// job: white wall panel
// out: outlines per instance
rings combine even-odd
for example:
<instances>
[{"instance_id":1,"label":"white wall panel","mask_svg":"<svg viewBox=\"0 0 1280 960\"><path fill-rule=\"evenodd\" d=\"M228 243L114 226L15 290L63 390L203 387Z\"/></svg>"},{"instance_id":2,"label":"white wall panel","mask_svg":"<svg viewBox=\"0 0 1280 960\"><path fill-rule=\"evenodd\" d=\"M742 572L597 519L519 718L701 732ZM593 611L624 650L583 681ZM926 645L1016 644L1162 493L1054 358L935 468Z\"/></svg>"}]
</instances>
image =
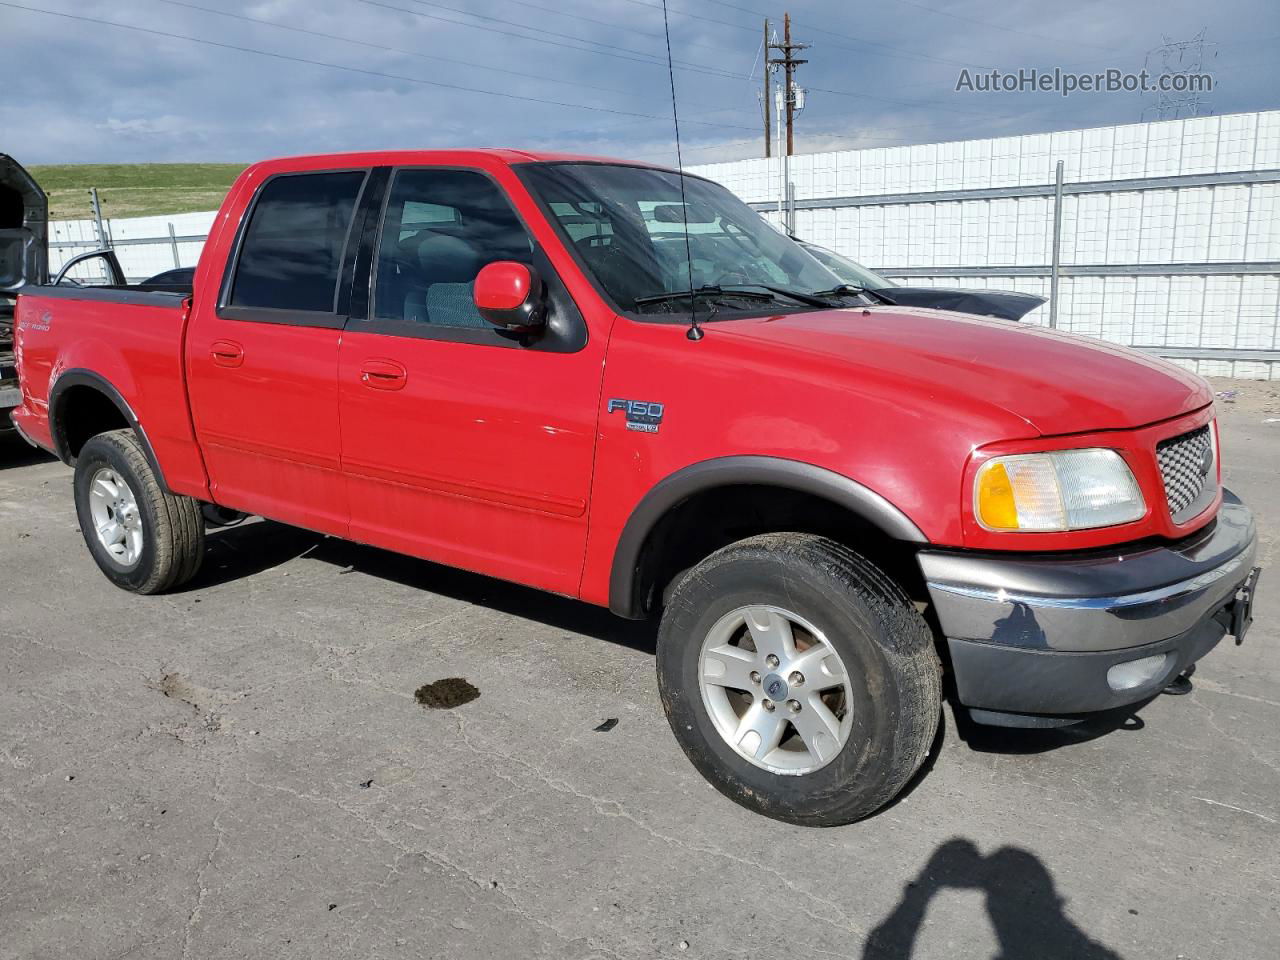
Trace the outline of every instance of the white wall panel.
<instances>
[{"instance_id":1,"label":"white wall panel","mask_svg":"<svg viewBox=\"0 0 1280 960\"><path fill-rule=\"evenodd\" d=\"M1251 187L1248 229L1245 256L1249 260L1280 260L1280 184L1259 184Z\"/></svg>"},{"instance_id":2,"label":"white wall panel","mask_svg":"<svg viewBox=\"0 0 1280 960\"><path fill-rule=\"evenodd\" d=\"M1081 131L1081 149L1079 173L1078 179L1085 181L1102 180L1109 180L1113 178L1113 156L1115 136L1115 128L1105 127Z\"/></svg>"},{"instance_id":3,"label":"white wall panel","mask_svg":"<svg viewBox=\"0 0 1280 960\"><path fill-rule=\"evenodd\" d=\"M1143 192L1128 192L1111 194L1106 239L1106 262L1112 264L1139 263L1143 212Z\"/></svg>"},{"instance_id":4,"label":"white wall panel","mask_svg":"<svg viewBox=\"0 0 1280 960\"><path fill-rule=\"evenodd\" d=\"M1253 187L1240 185L1236 186L1217 186L1211 191L1213 207L1207 222L1196 226L1205 231L1208 240L1207 259L1211 261L1239 261L1245 259L1249 220L1250 197Z\"/></svg>"},{"instance_id":5,"label":"white wall panel","mask_svg":"<svg viewBox=\"0 0 1280 960\"><path fill-rule=\"evenodd\" d=\"M1236 329L1239 319L1241 295L1241 278L1237 276L1214 276L1206 278L1203 310L1200 319L1200 347L1230 348L1236 346Z\"/></svg>"}]
</instances>

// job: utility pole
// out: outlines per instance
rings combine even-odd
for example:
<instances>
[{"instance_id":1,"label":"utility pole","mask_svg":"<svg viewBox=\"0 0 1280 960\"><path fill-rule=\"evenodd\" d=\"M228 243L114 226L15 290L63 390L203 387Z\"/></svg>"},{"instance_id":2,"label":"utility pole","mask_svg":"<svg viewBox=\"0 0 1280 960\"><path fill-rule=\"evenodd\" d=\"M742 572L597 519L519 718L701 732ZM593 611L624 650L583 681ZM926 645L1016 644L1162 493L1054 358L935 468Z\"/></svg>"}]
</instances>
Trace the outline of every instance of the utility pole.
<instances>
[{"instance_id":1,"label":"utility pole","mask_svg":"<svg viewBox=\"0 0 1280 960\"><path fill-rule=\"evenodd\" d=\"M778 213L785 230L789 232L794 231L794 206L790 181L789 160L794 151L794 122L796 114L804 107L804 90L795 83L795 69L808 61L794 57L795 52L805 49L810 45L792 41L789 11L784 16L783 41L770 40L766 29L766 91L771 74L781 68L784 82L776 86L773 99L778 115L776 119L777 125L780 182L779 186ZM782 137L784 127L786 136L784 149ZM776 50L781 56L768 56ZM766 146L766 158L770 154Z\"/></svg>"},{"instance_id":2,"label":"utility pole","mask_svg":"<svg viewBox=\"0 0 1280 960\"><path fill-rule=\"evenodd\" d=\"M794 76L797 67L808 62L804 59L797 59L792 55L797 51L808 49L809 43L794 43L791 38L791 26L789 12L784 14L784 31L782 43L770 42L767 49L779 51L781 56L767 59L768 66L783 67L784 79L783 93L785 106L786 156L794 154L794 118L797 105L803 106L802 93L795 85Z\"/></svg>"},{"instance_id":3,"label":"utility pole","mask_svg":"<svg viewBox=\"0 0 1280 960\"><path fill-rule=\"evenodd\" d=\"M764 155L766 159L771 157L771 131L770 116L772 107L771 86L771 70L768 54L770 48L769 21L766 17L764 23L764 42L763 87L762 109L764 126Z\"/></svg>"}]
</instances>

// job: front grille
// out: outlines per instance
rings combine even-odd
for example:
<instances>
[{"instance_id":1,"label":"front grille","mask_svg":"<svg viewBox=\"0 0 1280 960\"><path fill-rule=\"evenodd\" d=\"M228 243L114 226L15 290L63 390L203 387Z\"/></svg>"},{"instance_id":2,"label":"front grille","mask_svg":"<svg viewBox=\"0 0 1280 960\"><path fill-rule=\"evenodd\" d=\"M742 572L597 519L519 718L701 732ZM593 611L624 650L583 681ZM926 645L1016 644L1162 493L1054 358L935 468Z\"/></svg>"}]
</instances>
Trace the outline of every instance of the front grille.
<instances>
[{"instance_id":1,"label":"front grille","mask_svg":"<svg viewBox=\"0 0 1280 960\"><path fill-rule=\"evenodd\" d=\"M1216 469L1210 427L1206 425L1188 433L1162 441L1157 446L1157 455L1171 516L1175 523L1182 523L1194 517L1203 510L1216 492Z\"/></svg>"}]
</instances>

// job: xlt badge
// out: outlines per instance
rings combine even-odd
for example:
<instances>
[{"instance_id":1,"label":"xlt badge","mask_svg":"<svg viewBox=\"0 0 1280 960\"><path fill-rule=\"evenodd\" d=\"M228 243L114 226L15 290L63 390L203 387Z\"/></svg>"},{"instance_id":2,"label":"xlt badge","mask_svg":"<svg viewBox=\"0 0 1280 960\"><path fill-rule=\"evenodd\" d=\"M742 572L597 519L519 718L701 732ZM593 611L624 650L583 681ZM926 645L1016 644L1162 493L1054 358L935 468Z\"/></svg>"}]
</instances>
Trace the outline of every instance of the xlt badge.
<instances>
[{"instance_id":1,"label":"xlt badge","mask_svg":"<svg viewBox=\"0 0 1280 960\"><path fill-rule=\"evenodd\" d=\"M615 398L609 400L607 408L610 414L620 411L624 412L626 420L626 429L640 432L657 433L664 415L664 403L637 401Z\"/></svg>"}]
</instances>

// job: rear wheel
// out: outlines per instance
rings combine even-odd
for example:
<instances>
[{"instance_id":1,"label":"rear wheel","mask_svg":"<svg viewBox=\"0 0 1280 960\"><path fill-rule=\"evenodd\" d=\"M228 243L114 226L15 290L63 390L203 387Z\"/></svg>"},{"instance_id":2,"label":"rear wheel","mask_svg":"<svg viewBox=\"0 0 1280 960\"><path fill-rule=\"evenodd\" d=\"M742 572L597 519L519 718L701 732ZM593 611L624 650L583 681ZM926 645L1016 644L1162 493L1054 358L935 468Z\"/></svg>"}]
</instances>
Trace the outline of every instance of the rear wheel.
<instances>
[{"instance_id":1,"label":"rear wheel","mask_svg":"<svg viewBox=\"0 0 1280 960\"><path fill-rule=\"evenodd\" d=\"M153 471L135 434L130 430L118 430L93 436L83 447L76 461L74 484L75 502L82 533L90 552L104 574L120 588L144 594L162 593L191 579L198 570L204 553L204 525L198 500L165 492Z\"/></svg>"},{"instance_id":2,"label":"rear wheel","mask_svg":"<svg viewBox=\"0 0 1280 960\"><path fill-rule=\"evenodd\" d=\"M832 540L801 534L771 534L748 539L720 550L684 575L673 591L660 628L658 654L659 685L667 715L678 741L695 766L715 787L740 804L776 819L808 825L835 825L863 818L891 801L923 763L940 719L940 667L928 627L902 590L873 564Z\"/></svg>"}]
</instances>

